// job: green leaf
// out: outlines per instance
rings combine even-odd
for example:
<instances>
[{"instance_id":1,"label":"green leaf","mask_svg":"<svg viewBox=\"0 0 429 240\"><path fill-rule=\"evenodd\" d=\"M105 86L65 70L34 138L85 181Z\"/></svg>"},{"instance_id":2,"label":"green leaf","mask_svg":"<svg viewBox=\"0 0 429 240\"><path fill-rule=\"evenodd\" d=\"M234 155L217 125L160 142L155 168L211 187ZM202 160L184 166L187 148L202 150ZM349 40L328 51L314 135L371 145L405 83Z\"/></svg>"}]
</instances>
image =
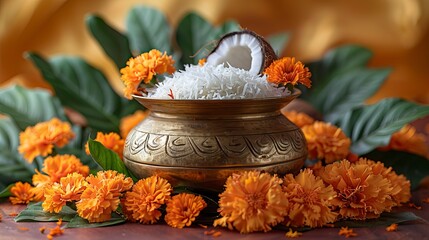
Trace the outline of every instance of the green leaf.
<instances>
[{"instance_id":1,"label":"green leaf","mask_svg":"<svg viewBox=\"0 0 429 240\"><path fill-rule=\"evenodd\" d=\"M153 49L157 49L162 52L166 51L168 54L172 54L171 43L170 45L171 37L171 29L163 13L154 8L140 6L132 9L128 14L126 19L127 33L130 40L131 48L134 54L137 55L144 52L148 52Z\"/></svg>"},{"instance_id":2,"label":"green leaf","mask_svg":"<svg viewBox=\"0 0 429 240\"><path fill-rule=\"evenodd\" d=\"M372 52L365 48L355 45L348 45L336 48L328 52L321 60L307 64L306 65L310 70L312 74L311 80L312 80L312 89L304 89L303 93L301 96L302 98L307 99L315 94L326 86L336 75L346 73L354 69L360 69L365 68L369 61L372 56Z\"/></svg>"},{"instance_id":3,"label":"green leaf","mask_svg":"<svg viewBox=\"0 0 429 240\"><path fill-rule=\"evenodd\" d=\"M105 170L114 170L125 175L125 176L130 177L132 178L135 183L138 179L134 176L128 170L123 162L116 153L111 150L104 147L104 145L99 142L90 139L88 140L89 148L90 152L93 159Z\"/></svg>"},{"instance_id":4,"label":"green leaf","mask_svg":"<svg viewBox=\"0 0 429 240\"><path fill-rule=\"evenodd\" d=\"M35 125L36 123L49 120L54 117L65 120L66 118L63 110L58 99L49 94L48 90L39 89L31 90L18 86L14 86L0 90L0 109L0 113L9 115L22 131L29 126Z\"/></svg>"},{"instance_id":5,"label":"green leaf","mask_svg":"<svg viewBox=\"0 0 429 240\"><path fill-rule=\"evenodd\" d=\"M375 150L365 155L366 158L371 159L375 161L379 161L383 162L386 167L392 167L394 171L398 174L403 174L406 178L410 180L412 189L416 189L423 178L429 176L429 163L428 159L422 156L411 153L391 150L392 151L383 151Z\"/></svg>"},{"instance_id":6,"label":"green leaf","mask_svg":"<svg viewBox=\"0 0 429 240\"><path fill-rule=\"evenodd\" d=\"M357 106L363 105L364 101L373 95L381 86L391 71L390 69L355 69L344 73L335 75L325 86L323 89L319 89L319 91L308 98L311 104L323 114L325 121L332 122L341 117L347 111Z\"/></svg>"},{"instance_id":7,"label":"green leaf","mask_svg":"<svg viewBox=\"0 0 429 240\"><path fill-rule=\"evenodd\" d=\"M369 227L384 226L388 226L394 223L399 224L397 223L402 223L412 221L424 221L423 219L415 215L414 213L410 212L392 212L390 213L383 213L379 218L375 219L367 220L363 221L351 220L347 220L339 221L335 223L334 224L335 227L343 227L358 228Z\"/></svg>"},{"instance_id":8,"label":"green leaf","mask_svg":"<svg viewBox=\"0 0 429 240\"><path fill-rule=\"evenodd\" d=\"M11 194L10 189L16 184L14 183L11 184L7 186L7 187L0 191L0 198L5 198L11 196Z\"/></svg>"},{"instance_id":9,"label":"green leaf","mask_svg":"<svg viewBox=\"0 0 429 240\"><path fill-rule=\"evenodd\" d=\"M106 54L113 60L116 65L118 69L120 69L126 66L126 62L132 57L132 54L129 47L129 42L127 37L109 25L100 17L96 15L89 15L86 19L86 24L92 35L96 39L103 49Z\"/></svg>"},{"instance_id":10,"label":"green leaf","mask_svg":"<svg viewBox=\"0 0 429 240\"><path fill-rule=\"evenodd\" d=\"M241 29L240 25L235 21L227 21L222 24L222 25L217 28L217 33L215 37L217 39L228 33L236 31L240 31Z\"/></svg>"},{"instance_id":11,"label":"green leaf","mask_svg":"<svg viewBox=\"0 0 429 240\"><path fill-rule=\"evenodd\" d=\"M116 225L122 223L123 223L127 220L116 213L112 213L112 218L109 220L104 222L96 223L90 223L85 219L82 218L77 215L69 221L69 222L66 226L66 228L83 228L102 227Z\"/></svg>"},{"instance_id":12,"label":"green leaf","mask_svg":"<svg viewBox=\"0 0 429 240\"><path fill-rule=\"evenodd\" d=\"M219 33L217 32L219 31L197 13L192 12L188 14L180 21L176 31L176 40L179 46L182 51L181 64L197 64L200 59L206 56L209 52L209 50L204 50L204 47L212 41L216 39Z\"/></svg>"},{"instance_id":13,"label":"green leaf","mask_svg":"<svg viewBox=\"0 0 429 240\"><path fill-rule=\"evenodd\" d=\"M385 146L389 143L391 135L400 129L406 124L417 119L425 116L429 114L429 106L418 105L414 103L405 100L394 98L389 98L380 101L376 104L358 107L347 112L336 123L352 141L351 151L359 155L367 153L380 146Z\"/></svg>"},{"instance_id":14,"label":"green leaf","mask_svg":"<svg viewBox=\"0 0 429 240\"><path fill-rule=\"evenodd\" d=\"M267 40L273 48L277 56L280 56L284 50L286 46L290 36L289 33L284 32L276 34L272 35L271 35L267 37Z\"/></svg>"},{"instance_id":15,"label":"green leaf","mask_svg":"<svg viewBox=\"0 0 429 240\"><path fill-rule=\"evenodd\" d=\"M30 222L34 221L43 222L54 222L59 220L60 219L67 222L74 218L77 214L76 211L65 205L59 213L52 213L44 212L42 206L42 202L37 202L39 203L33 203L28 205L27 208L20 212L16 218L15 216L15 221L18 222Z\"/></svg>"},{"instance_id":16,"label":"green leaf","mask_svg":"<svg viewBox=\"0 0 429 240\"><path fill-rule=\"evenodd\" d=\"M112 89L104 75L98 70L91 66L81 59L74 57L57 57L53 58L48 62L37 54L28 52L27 56L39 69L44 77L52 86L55 90L63 105L71 108L77 111L87 118L89 126L94 129L106 132L119 132L119 121L118 114L121 110L121 99Z\"/></svg>"},{"instance_id":17,"label":"green leaf","mask_svg":"<svg viewBox=\"0 0 429 240\"><path fill-rule=\"evenodd\" d=\"M19 143L19 133L20 131L10 118L4 118L0 120L0 183L5 186L18 181L31 182L32 175L34 174L35 165L29 163L21 157L17 150Z\"/></svg>"}]
</instances>

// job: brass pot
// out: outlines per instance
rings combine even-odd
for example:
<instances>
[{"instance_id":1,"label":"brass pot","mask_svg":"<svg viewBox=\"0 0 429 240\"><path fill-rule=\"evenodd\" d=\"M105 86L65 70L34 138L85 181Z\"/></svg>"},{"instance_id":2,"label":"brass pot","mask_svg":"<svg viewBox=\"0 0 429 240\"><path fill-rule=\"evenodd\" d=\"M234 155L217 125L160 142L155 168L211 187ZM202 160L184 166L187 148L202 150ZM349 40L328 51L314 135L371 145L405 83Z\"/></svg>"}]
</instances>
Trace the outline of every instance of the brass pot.
<instances>
[{"instance_id":1,"label":"brass pot","mask_svg":"<svg viewBox=\"0 0 429 240\"><path fill-rule=\"evenodd\" d=\"M219 191L222 189L227 177L234 173L247 170L259 170L280 175L296 172L302 167L307 154L306 141L300 129L281 114L280 110L300 94L298 89L292 95L282 98L230 100L177 100L155 99L138 96L133 97L151 111L150 115L131 131L126 139L124 151L124 163L138 177L143 178L156 174L167 179L174 186L182 185Z\"/></svg>"}]
</instances>

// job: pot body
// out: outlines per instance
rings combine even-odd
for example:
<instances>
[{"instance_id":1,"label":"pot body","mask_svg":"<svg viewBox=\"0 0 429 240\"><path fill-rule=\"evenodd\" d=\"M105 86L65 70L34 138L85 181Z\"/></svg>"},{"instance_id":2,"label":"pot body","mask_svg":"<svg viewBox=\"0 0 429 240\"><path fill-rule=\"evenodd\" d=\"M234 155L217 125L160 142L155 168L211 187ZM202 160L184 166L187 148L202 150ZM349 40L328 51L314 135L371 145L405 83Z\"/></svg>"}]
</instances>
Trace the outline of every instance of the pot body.
<instances>
[{"instance_id":1,"label":"pot body","mask_svg":"<svg viewBox=\"0 0 429 240\"><path fill-rule=\"evenodd\" d=\"M280 113L280 109L286 105L300 93L284 98L279 98L255 100L165 100L134 97L151 111L150 115L131 131L126 139L124 151L124 163L137 177L144 178L155 174L167 179L174 186L183 185L191 187L221 191L226 180L230 175L241 171L258 170L280 175L297 172L303 166L307 153L306 142L301 130Z\"/></svg>"}]
</instances>

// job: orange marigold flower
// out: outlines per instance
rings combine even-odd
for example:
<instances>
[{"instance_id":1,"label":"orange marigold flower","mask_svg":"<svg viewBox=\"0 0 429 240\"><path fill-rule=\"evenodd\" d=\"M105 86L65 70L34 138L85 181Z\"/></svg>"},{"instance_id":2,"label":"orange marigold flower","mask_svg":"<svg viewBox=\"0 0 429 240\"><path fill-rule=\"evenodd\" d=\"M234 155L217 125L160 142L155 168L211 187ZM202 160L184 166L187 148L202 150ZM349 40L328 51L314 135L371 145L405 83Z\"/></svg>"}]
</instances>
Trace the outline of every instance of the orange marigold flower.
<instances>
[{"instance_id":1,"label":"orange marigold flower","mask_svg":"<svg viewBox=\"0 0 429 240\"><path fill-rule=\"evenodd\" d=\"M286 232L285 237L290 238L297 238L303 235L301 234L303 233L297 232L299 231L294 231L291 229L290 228L288 232Z\"/></svg>"},{"instance_id":2,"label":"orange marigold flower","mask_svg":"<svg viewBox=\"0 0 429 240\"><path fill-rule=\"evenodd\" d=\"M394 223L392 224L387 227L386 226L386 231L390 232L397 231L398 227L398 224Z\"/></svg>"},{"instance_id":3,"label":"orange marigold flower","mask_svg":"<svg viewBox=\"0 0 429 240\"><path fill-rule=\"evenodd\" d=\"M34 201L35 195L34 191L32 186L28 183L17 182L10 190L11 196L9 199L12 204L27 204L31 201Z\"/></svg>"},{"instance_id":4,"label":"orange marigold flower","mask_svg":"<svg viewBox=\"0 0 429 240\"><path fill-rule=\"evenodd\" d=\"M44 192L45 199L42 205L44 211L53 213L51 212L59 213L63 207L67 202L72 201L76 201L80 200L80 196L85 189L87 184L85 180L85 177L78 173L73 173L61 178L59 183L55 183L46 188Z\"/></svg>"},{"instance_id":5,"label":"orange marigold flower","mask_svg":"<svg viewBox=\"0 0 429 240\"><path fill-rule=\"evenodd\" d=\"M24 132L20 132L20 145L18 148L18 150L23 156L27 161L32 162L36 156L46 156L51 153L54 146L61 147L65 146L69 141L75 137L75 135L72 131L70 123L63 122L56 118L52 118L50 121L39 123L32 127L27 127Z\"/></svg>"},{"instance_id":6,"label":"orange marigold flower","mask_svg":"<svg viewBox=\"0 0 429 240\"><path fill-rule=\"evenodd\" d=\"M120 131L122 138L126 139L125 138L129 135L127 134L144 119L148 116L149 112L150 111L144 111L138 110L133 114L125 117L121 119L120 124Z\"/></svg>"},{"instance_id":7,"label":"orange marigold flower","mask_svg":"<svg viewBox=\"0 0 429 240\"><path fill-rule=\"evenodd\" d=\"M280 59L276 60L267 67L264 72L267 76L267 80L272 83L284 85L290 84L294 86L299 83L309 88L311 87L311 79L310 81L311 74L308 68L303 65L301 61L296 61L295 58L285 57Z\"/></svg>"},{"instance_id":8,"label":"orange marigold flower","mask_svg":"<svg viewBox=\"0 0 429 240\"><path fill-rule=\"evenodd\" d=\"M137 88L142 81L145 83L149 83L156 74L162 74L167 72L171 74L175 71L174 62L172 56L167 56L166 52L162 53L158 50L154 49L146 53L144 53L134 58L130 58L128 62L126 67L122 68L120 71L122 75L121 78L125 85L124 94L128 99L131 99L132 94L136 93Z\"/></svg>"},{"instance_id":9,"label":"orange marigold flower","mask_svg":"<svg viewBox=\"0 0 429 240\"><path fill-rule=\"evenodd\" d=\"M199 196L187 193L183 193L173 196L171 200L167 202L165 221L169 225L176 228L182 228L186 226L190 226L195 219L199 214L207 205L201 196Z\"/></svg>"},{"instance_id":10,"label":"orange marigold flower","mask_svg":"<svg viewBox=\"0 0 429 240\"><path fill-rule=\"evenodd\" d=\"M35 175L33 175L33 184L37 186L48 182L52 183L59 182L61 178L67 176L68 174L76 172L86 177L89 173L89 167L81 163L80 159L73 155L63 154L65 155L56 155L52 157L49 157L44 160L42 171L48 175L46 176L37 171Z\"/></svg>"},{"instance_id":11,"label":"orange marigold flower","mask_svg":"<svg viewBox=\"0 0 429 240\"><path fill-rule=\"evenodd\" d=\"M402 203L408 202L411 197L411 185L410 181L406 179L405 175L397 175L391 167L386 168L383 163L379 162L375 162L371 160L364 158L359 158L359 160L355 163L360 164L365 164L371 167L374 174L379 174L389 180L392 186L392 189L390 193L391 199L389 200L387 199L388 204L385 206L398 206Z\"/></svg>"},{"instance_id":12,"label":"orange marigold flower","mask_svg":"<svg viewBox=\"0 0 429 240\"><path fill-rule=\"evenodd\" d=\"M145 224L153 224L159 219L162 214L158 209L170 199L170 195L172 191L172 187L167 180L157 176L151 176L151 177L144 179L139 180L133 187L132 191L127 192L124 199L123 206L127 213L127 218L132 221L138 221Z\"/></svg>"},{"instance_id":13,"label":"orange marigold flower","mask_svg":"<svg viewBox=\"0 0 429 240\"><path fill-rule=\"evenodd\" d=\"M117 209L119 205L120 199L119 199L122 193L129 190L132 186L132 179L125 176L114 171L109 170L109 171L99 171L96 176L91 175L86 178L87 182L89 183L81 196L81 200L76 203L77 211L79 216L91 222L101 222L109 220L111 217L111 213Z\"/></svg>"},{"instance_id":14,"label":"orange marigold flower","mask_svg":"<svg viewBox=\"0 0 429 240\"><path fill-rule=\"evenodd\" d=\"M297 227L309 226L310 227L321 227L328 223L334 222L337 218L337 214L331 210L331 201L337 196L332 186L326 186L320 177L315 177L311 169L306 169L302 171L294 178L292 174L286 175L283 182L283 189L289 202L289 212L285 221L285 224Z\"/></svg>"},{"instance_id":15,"label":"orange marigold flower","mask_svg":"<svg viewBox=\"0 0 429 240\"><path fill-rule=\"evenodd\" d=\"M343 160L326 166L319 171L320 176L326 183L331 185L337 193L337 197L332 200L332 204L338 208L341 217L346 218L361 220L378 217L383 212L391 209L392 205L391 196L392 186L389 180L388 180L380 174L374 174L371 168L368 164L361 163L351 164L348 160Z\"/></svg>"},{"instance_id":16,"label":"orange marigold flower","mask_svg":"<svg viewBox=\"0 0 429 240\"><path fill-rule=\"evenodd\" d=\"M428 148L426 144L426 140L425 135L416 132L416 128L410 125L406 125L391 136L390 143L386 146L378 149L386 151L389 150L395 150L408 152L420 155L425 157L429 156L429 152Z\"/></svg>"},{"instance_id":17,"label":"orange marigold flower","mask_svg":"<svg viewBox=\"0 0 429 240\"><path fill-rule=\"evenodd\" d=\"M307 125L309 125L313 124L315 120L313 118L306 114L301 112L291 111L286 111L282 112L285 117L286 117L293 123L297 126L301 128Z\"/></svg>"},{"instance_id":18,"label":"orange marigold flower","mask_svg":"<svg viewBox=\"0 0 429 240\"><path fill-rule=\"evenodd\" d=\"M118 154L121 159L123 158L124 140L118 134L113 132L105 134L101 132L97 132L97 137L93 140L100 142L104 146ZM90 155L89 147L88 143L86 143L85 148L86 154Z\"/></svg>"},{"instance_id":19,"label":"orange marigold flower","mask_svg":"<svg viewBox=\"0 0 429 240\"><path fill-rule=\"evenodd\" d=\"M227 179L225 186L226 188L224 192L220 194L219 207L219 212L222 217L214 221L214 226L219 225L231 229L235 228L242 233L248 233L256 231L267 231L271 230L271 226L275 226L278 223L283 221L288 211L288 202L285 198L285 194L281 188L282 180L276 176L272 176L267 173L262 173L254 171L250 171L239 174L234 174Z\"/></svg>"},{"instance_id":20,"label":"orange marigold flower","mask_svg":"<svg viewBox=\"0 0 429 240\"><path fill-rule=\"evenodd\" d=\"M343 236L347 237L345 238L353 237L357 236L357 233L354 232L353 229L349 229L348 227L341 227L341 229L339 231L338 235Z\"/></svg>"},{"instance_id":21,"label":"orange marigold flower","mask_svg":"<svg viewBox=\"0 0 429 240\"><path fill-rule=\"evenodd\" d=\"M324 159L326 164L339 160L343 159L347 156L349 152L349 148L351 144L351 140L347 137L341 129L328 123L317 121L312 124L304 126L302 129L303 132L307 141L307 145L309 154L309 158L318 159Z\"/></svg>"}]
</instances>

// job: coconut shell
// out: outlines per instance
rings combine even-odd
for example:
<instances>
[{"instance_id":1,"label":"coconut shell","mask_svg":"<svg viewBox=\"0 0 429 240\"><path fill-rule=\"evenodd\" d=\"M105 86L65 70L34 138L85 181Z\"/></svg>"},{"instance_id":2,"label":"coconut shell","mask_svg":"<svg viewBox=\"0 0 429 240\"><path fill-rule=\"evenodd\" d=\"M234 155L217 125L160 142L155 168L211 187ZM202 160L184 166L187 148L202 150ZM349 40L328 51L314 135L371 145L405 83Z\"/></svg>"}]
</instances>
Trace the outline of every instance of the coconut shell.
<instances>
[{"instance_id":1,"label":"coconut shell","mask_svg":"<svg viewBox=\"0 0 429 240\"><path fill-rule=\"evenodd\" d=\"M260 68L259 73L260 74L262 74L267 67L274 61L278 58L274 50L270 44L261 36L254 32L246 29L246 30L231 32L226 34L220 38L216 46L207 57L208 58L212 53L216 52L222 41L228 38L238 34L249 34L256 38L260 44L264 58L264 59Z\"/></svg>"}]
</instances>

